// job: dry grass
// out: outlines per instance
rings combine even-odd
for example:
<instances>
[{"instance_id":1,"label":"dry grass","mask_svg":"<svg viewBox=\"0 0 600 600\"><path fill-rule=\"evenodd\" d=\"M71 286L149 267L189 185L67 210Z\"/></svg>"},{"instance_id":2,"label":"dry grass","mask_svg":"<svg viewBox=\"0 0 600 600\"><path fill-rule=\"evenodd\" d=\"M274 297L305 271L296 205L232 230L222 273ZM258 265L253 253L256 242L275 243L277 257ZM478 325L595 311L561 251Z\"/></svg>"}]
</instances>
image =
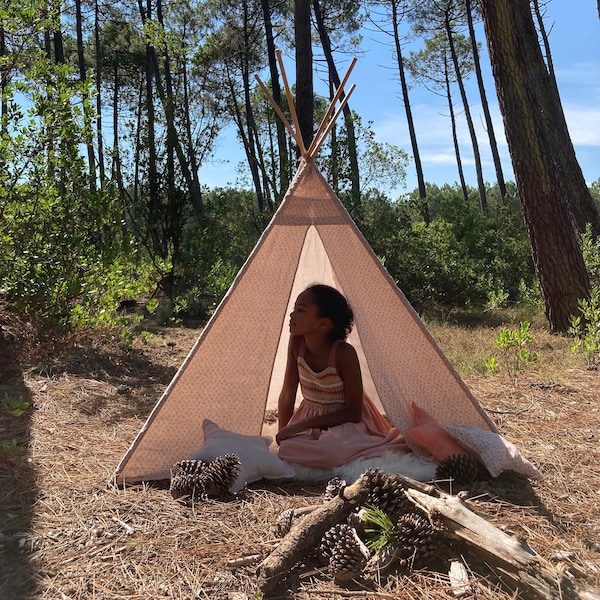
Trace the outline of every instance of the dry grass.
<instances>
[{"instance_id":1,"label":"dry grass","mask_svg":"<svg viewBox=\"0 0 600 600\"><path fill-rule=\"evenodd\" d=\"M33 406L19 418L0 415L1 442L14 440L27 451L21 455L5 454L0 466L0 566L0 599L146 599L164 598L234 600L258 598L254 563L234 568L228 561L252 555L266 556L277 544L273 527L282 510L321 501L322 485L254 485L230 502L206 502L191 508L176 503L164 487L140 486L119 490L107 485L112 472L198 334L196 329L170 329L157 332L148 344L128 349L109 339L53 347L49 356L33 345L27 359L0 352L6 367L0 388L0 396L19 394ZM480 363L493 354L497 328L429 324L433 333L504 435L545 473L545 480L533 483L511 475L476 484L471 491L480 510L498 527L525 539L545 559L556 562L558 556L579 585L600 587L600 451L598 425L600 418L600 373L583 369L583 364L568 352L568 340L534 330L540 361L513 383L502 370L491 376L481 375ZM439 599L452 597L445 566L407 574L395 573L368 588L339 588L325 573L308 566L299 569L282 598L329 600L348 598L414 598ZM474 556L465 553L478 598L527 598L502 587L500 574L494 574Z\"/></svg>"}]
</instances>

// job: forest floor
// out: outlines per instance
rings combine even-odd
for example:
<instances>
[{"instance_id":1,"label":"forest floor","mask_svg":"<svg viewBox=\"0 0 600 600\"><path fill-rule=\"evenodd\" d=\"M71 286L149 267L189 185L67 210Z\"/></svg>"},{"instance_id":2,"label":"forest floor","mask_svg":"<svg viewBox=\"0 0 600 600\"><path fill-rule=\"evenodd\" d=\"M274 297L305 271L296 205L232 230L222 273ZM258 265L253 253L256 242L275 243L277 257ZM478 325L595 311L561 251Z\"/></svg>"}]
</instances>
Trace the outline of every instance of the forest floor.
<instances>
[{"instance_id":1,"label":"forest floor","mask_svg":"<svg viewBox=\"0 0 600 600\"><path fill-rule=\"evenodd\" d=\"M153 328L153 335L125 346L118 336L78 336L68 339L44 336L0 310L0 483L0 597L4 600L207 598L214 600L245 600L262 598L257 586L256 563L231 562L252 555L267 556L280 540L274 535L277 518L283 510L322 502L324 484L253 484L232 500L203 502L191 507L175 502L166 488L158 486L135 486L120 490L108 484L115 468L199 334L199 328ZM498 528L525 541L545 560L570 578L578 588L600 588L600 372L589 369L568 351L569 340L543 332L543 326L533 332L540 360L514 379L504 371L484 374L480 360L492 353L499 326L446 324L430 327L434 336L500 430L545 476L538 482L508 475L472 485L470 502ZM300 569L280 598L331 600L346 598L453 598L444 563L410 572L392 572L375 583L339 587L323 569ZM463 597L529 599L528 593L482 564L474 565L465 553L463 558L471 575L471 591ZM20 416L8 413L23 401L30 404Z\"/></svg>"}]
</instances>

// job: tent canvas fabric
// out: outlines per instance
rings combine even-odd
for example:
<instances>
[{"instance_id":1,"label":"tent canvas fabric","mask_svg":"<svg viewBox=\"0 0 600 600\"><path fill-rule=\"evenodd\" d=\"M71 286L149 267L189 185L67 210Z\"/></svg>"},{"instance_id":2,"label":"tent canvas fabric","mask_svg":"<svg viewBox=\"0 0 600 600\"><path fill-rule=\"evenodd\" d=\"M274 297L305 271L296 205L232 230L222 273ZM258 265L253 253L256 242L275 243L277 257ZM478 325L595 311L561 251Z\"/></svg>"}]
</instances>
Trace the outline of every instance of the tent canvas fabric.
<instances>
[{"instance_id":1,"label":"tent canvas fabric","mask_svg":"<svg viewBox=\"0 0 600 600\"><path fill-rule=\"evenodd\" d=\"M275 409L284 374L289 333L288 318L297 295L311 283L324 283L336 287L348 298L355 315L355 326L349 340L357 349L362 368L365 390L391 422L401 431L412 426L410 406L413 401L427 411L443 426L472 425L493 432L496 428L424 326L418 315L395 284L312 159L305 156L280 206L235 280L115 471L114 479L117 484L168 479L172 465L196 452L203 444L202 421L207 418L230 431L247 435L260 435L267 409Z\"/></svg>"}]
</instances>

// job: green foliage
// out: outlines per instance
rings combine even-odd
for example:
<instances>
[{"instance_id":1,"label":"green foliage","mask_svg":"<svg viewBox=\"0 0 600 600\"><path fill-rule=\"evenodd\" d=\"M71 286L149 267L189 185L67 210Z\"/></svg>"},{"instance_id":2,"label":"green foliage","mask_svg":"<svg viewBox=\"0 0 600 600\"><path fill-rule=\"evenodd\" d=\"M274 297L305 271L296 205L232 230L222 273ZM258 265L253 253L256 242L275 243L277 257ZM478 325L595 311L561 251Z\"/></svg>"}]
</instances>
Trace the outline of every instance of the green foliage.
<instances>
[{"instance_id":1,"label":"green foliage","mask_svg":"<svg viewBox=\"0 0 600 600\"><path fill-rule=\"evenodd\" d=\"M26 452L26 448L19 444L16 440L17 439L13 439L9 442L4 442L0 448L0 455L9 456L15 456Z\"/></svg>"},{"instance_id":2,"label":"green foliage","mask_svg":"<svg viewBox=\"0 0 600 600\"><path fill-rule=\"evenodd\" d=\"M250 253L267 223L271 215L267 213L261 214L256 211L254 195L250 192L231 189L216 189L204 195L204 212L201 219L190 217L185 226L182 239L182 254L176 268L176 296L186 299L188 316L202 314L219 302Z\"/></svg>"},{"instance_id":3,"label":"green foliage","mask_svg":"<svg viewBox=\"0 0 600 600\"><path fill-rule=\"evenodd\" d=\"M591 184L590 188L590 192L593 200L599 211L600 209L600 178L599 178Z\"/></svg>"},{"instance_id":4,"label":"green foliage","mask_svg":"<svg viewBox=\"0 0 600 600\"><path fill-rule=\"evenodd\" d=\"M527 236L514 186L510 186L506 197L502 200L495 187L490 189L488 214L482 214L475 190L471 189L469 201L465 202L459 187L427 185L427 199L419 198L417 192L392 203L383 194L372 191L363 195L361 229L377 255L384 258L386 267L410 301L419 311L435 305L463 307L490 305L499 306L508 303L510 288L519 289L519 297L531 302L537 288ZM423 220L425 202L431 219L429 224Z\"/></svg>"},{"instance_id":5,"label":"green foliage","mask_svg":"<svg viewBox=\"0 0 600 600\"><path fill-rule=\"evenodd\" d=\"M509 299L509 294L508 290L502 289L496 290L491 290L488 297L485 307L488 310L502 308L506 307L508 303Z\"/></svg>"},{"instance_id":6,"label":"green foliage","mask_svg":"<svg viewBox=\"0 0 600 600\"><path fill-rule=\"evenodd\" d=\"M0 399L0 412L16 417L20 416L29 408L30 404L29 402L23 401L21 395L13 396L4 393L4 398Z\"/></svg>"},{"instance_id":7,"label":"green foliage","mask_svg":"<svg viewBox=\"0 0 600 600\"><path fill-rule=\"evenodd\" d=\"M224 261L220 258L212 265L207 277L207 286L209 293L215 297L215 307L225 294L231 285L238 271L238 267L231 263Z\"/></svg>"},{"instance_id":8,"label":"green foliage","mask_svg":"<svg viewBox=\"0 0 600 600\"><path fill-rule=\"evenodd\" d=\"M496 345L502 353L503 361L510 377L515 381L520 373L524 372L528 364L538 361L538 354L530 349L533 342L533 336L530 331L530 322L524 322L520 322L517 328L513 330L503 327L495 340ZM486 366L493 371L497 366L496 358L491 358L486 362Z\"/></svg>"},{"instance_id":9,"label":"green foliage","mask_svg":"<svg viewBox=\"0 0 600 600\"><path fill-rule=\"evenodd\" d=\"M581 299L578 303L581 315L571 317L571 325L569 329L569 333L574 336L570 349L574 353L581 353L586 361L588 368L595 368L600 361L600 287L593 287L588 299Z\"/></svg>"},{"instance_id":10,"label":"green foliage","mask_svg":"<svg viewBox=\"0 0 600 600\"><path fill-rule=\"evenodd\" d=\"M140 333L140 337L142 341L142 343L147 344L148 344L150 340L154 337L154 333L144 330L143 329Z\"/></svg>"},{"instance_id":11,"label":"green foliage","mask_svg":"<svg viewBox=\"0 0 600 600\"><path fill-rule=\"evenodd\" d=\"M380 508L371 506L361 509L361 516L367 524L365 530L368 537L366 544L370 551L375 552L396 541L396 537L394 529L394 523L388 514Z\"/></svg>"},{"instance_id":12,"label":"green foliage","mask_svg":"<svg viewBox=\"0 0 600 600\"><path fill-rule=\"evenodd\" d=\"M110 248L118 249L119 207L114 194L109 190L102 192L90 188L89 174L79 149L86 140L84 110L89 110L89 105L73 103L73 94L89 95L89 86L74 79L74 74L67 66L48 61L42 53L31 66L24 78L6 90L8 127L0 131L0 159L6 167L0 170L0 199L3 209L0 243L0 294L20 313L33 320L71 323L73 303L95 285L91 280L91 274L99 275L99 265L110 264L115 260ZM30 107L25 117L14 98L18 89L19 94L29 98Z\"/></svg>"},{"instance_id":13,"label":"green foliage","mask_svg":"<svg viewBox=\"0 0 600 600\"><path fill-rule=\"evenodd\" d=\"M146 303L145 307L147 312L151 315L155 314L159 307L159 303L157 299L156 298L152 298Z\"/></svg>"},{"instance_id":14,"label":"green foliage","mask_svg":"<svg viewBox=\"0 0 600 600\"><path fill-rule=\"evenodd\" d=\"M591 225L588 224L581 240L582 253L590 281L591 286L600 286L600 239L594 238L591 229Z\"/></svg>"},{"instance_id":15,"label":"green foliage","mask_svg":"<svg viewBox=\"0 0 600 600\"><path fill-rule=\"evenodd\" d=\"M581 240L583 257L591 284L591 289L589 297L580 299L578 303L580 314L571 316L569 332L573 337L571 352L581 354L584 358L588 368L596 368L600 360L600 239L594 238L589 224Z\"/></svg>"},{"instance_id":16,"label":"green foliage","mask_svg":"<svg viewBox=\"0 0 600 600\"><path fill-rule=\"evenodd\" d=\"M72 306L67 324L71 326L91 326L114 325L134 328L140 320L139 315L120 314L118 310L122 300L133 299L147 295L153 290L160 275L169 269L169 261L152 265L131 246L129 252L122 252L110 262L99 260L94 263L90 262L87 272L80 278L79 294Z\"/></svg>"}]
</instances>

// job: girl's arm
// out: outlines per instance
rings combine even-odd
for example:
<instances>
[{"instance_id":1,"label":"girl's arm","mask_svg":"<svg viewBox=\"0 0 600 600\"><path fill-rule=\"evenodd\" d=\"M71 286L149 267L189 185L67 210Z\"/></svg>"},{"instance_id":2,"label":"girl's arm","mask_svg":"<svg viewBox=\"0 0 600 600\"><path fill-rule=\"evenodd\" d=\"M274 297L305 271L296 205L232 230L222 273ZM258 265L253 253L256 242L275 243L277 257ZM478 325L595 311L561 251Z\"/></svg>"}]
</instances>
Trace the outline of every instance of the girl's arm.
<instances>
[{"instance_id":1,"label":"girl's arm","mask_svg":"<svg viewBox=\"0 0 600 600\"><path fill-rule=\"evenodd\" d=\"M288 345L286 368L283 385L278 400L278 431L285 427L293 414L299 380L297 361L298 341L291 335Z\"/></svg>"},{"instance_id":2,"label":"girl's arm","mask_svg":"<svg viewBox=\"0 0 600 600\"><path fill-rule=\"evenodd\" d=\"M279 430L277 437L278 443L307 429L320 429L334 426L347 422L359 422L362 415L363 391L362 379L358 357L354 348L349 343L341 343L338 347L336 355L336 368L344 383L345 407L332 413L303 418Z\"/></svg>"}]
</instances>

